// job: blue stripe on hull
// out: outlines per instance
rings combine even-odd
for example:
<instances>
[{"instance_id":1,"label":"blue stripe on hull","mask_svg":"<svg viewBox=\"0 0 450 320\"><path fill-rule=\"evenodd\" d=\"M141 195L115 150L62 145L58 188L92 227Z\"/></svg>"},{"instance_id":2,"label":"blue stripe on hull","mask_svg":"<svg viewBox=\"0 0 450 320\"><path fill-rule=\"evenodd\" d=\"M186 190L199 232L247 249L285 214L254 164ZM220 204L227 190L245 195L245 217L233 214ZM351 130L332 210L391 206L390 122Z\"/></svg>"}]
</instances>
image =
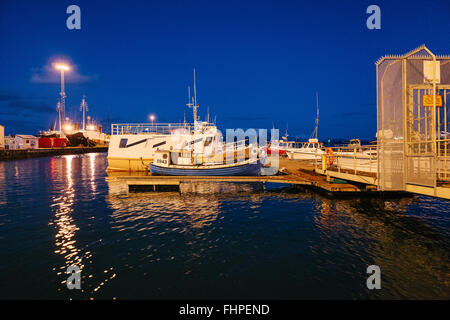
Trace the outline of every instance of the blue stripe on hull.
<instances>
[{"instance_id":1,"label":"blue stripe on hull","mask_svg":"<svg viewBox=\"0 0 450 320\"><path fill-rule=\"evenodd\" d=\"M167 175L186 176L256 176L260 175L262 165L258 160L256 163L246 164L238 166L229 167L223 168L201 169L187 169L171 168L155 166L152 163L150 166L150 171L155 174Z\"/></svg>"}]
</instances>

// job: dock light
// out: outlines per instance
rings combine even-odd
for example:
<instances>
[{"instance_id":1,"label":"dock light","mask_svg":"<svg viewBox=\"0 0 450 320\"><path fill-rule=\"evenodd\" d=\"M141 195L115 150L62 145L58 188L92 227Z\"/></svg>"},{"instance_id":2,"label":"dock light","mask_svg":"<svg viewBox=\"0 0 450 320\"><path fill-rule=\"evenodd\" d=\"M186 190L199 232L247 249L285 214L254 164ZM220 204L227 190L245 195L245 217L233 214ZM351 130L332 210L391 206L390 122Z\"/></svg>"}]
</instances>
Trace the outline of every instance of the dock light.
<instances>
[{"instance_id":1,"label":"dock light","mask_svg":"<svg viewBox=\"0 0 450 320\"><path fill-rule=\"evenodd\" d=\"M94 130L95 129L93 125L88 125L87 128L87 130Z\"/></svg>"},{"instance_id":2,"label":"dock light","mask_svg":"<svg viewBox=\"0 0 450 320\"><path fill-rule=\"evenodd\" d=\"M68 124L64 126L64 129L67 131L71 131L72 129L72 125Z\"/></svg>"}]
</instances>

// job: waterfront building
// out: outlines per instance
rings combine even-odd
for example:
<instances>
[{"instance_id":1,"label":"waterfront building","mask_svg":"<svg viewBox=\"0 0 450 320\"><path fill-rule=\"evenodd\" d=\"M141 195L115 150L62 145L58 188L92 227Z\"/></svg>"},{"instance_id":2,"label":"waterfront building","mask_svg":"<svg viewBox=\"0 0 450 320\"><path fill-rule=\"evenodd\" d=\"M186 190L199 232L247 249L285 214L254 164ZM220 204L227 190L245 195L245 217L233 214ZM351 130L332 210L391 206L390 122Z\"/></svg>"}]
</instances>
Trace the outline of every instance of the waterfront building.
<instances>
[{"instance_id":1,"label":"waterfront building","mask_svg":"<svg viewBox=\"0 0 450 320\"><path fill-rule=\"evenodd\" d=\"M11 136L7 136L4 138L5 144L5 149L12 150L33 149L37 149L38 147L38 138L34 136L30 135L9 135Z\"/></svg>"}]
</instances>

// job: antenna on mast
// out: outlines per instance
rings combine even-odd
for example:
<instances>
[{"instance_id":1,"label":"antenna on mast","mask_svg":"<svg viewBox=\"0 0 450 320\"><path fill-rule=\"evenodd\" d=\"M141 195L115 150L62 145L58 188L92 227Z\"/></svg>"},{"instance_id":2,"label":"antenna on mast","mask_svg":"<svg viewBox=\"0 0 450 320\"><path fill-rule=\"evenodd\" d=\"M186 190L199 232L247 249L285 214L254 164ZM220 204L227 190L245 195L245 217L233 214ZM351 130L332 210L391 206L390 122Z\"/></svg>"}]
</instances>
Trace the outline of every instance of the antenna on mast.
<instances>
[{"instance_id":1,"label":"antenna on mast","mask_svg":"<svg viewBox=\"0 0 450 320\"><path fill-rule=\"evenodd\" d=\"M82 125L83 130L86 130L85 115L85 114L88 110L88 106L86 102L86 97L84 94L82 100L80 107L80 111L84 112L83 113L83 127Z\"/></svg>"},{"instance_id":2,"label":"antenna on mast","mask_svg":"<svg viewBox=\"0 0 450 320\"><path fill-rule=\"evenodd\" d=\"M286 123L286 132L284 137L282 138L285 139L286 142L288 139L288 123Z\"/></svg>"},{"instance_id":3,"label":"antenna on mast","mask_svg":"<svg viewBox=\"0 0 450 320\"><path fill-rule=\"evenodd\" d=\"M60 121L62 121L61 117L62 119L62 108L61 103L59 100L57 103L58 118L59 126L59 132L62 133L62 122Z\"/></svg>"},{"instance_id":4,"label":"antenna on mast","mask_svg":"<svg viewBox=\"0 0 450 320\"><path fill-rule=\"evenodd\" d=\"M197 105L196 94L196 83L195 72L195 68L193 69L194 83L194 101L195 105Z\"/></svg>"},{"instance_id":5,"label":"antenna on mast","mask_svg":"<svg viewBox=\"0 0 450 320\"><path fill-rule=\"evenodd\" d=\"M190 94L190 88L188 85L189 98L189 102L187 105L188 107L192 107L193 109L194 127L195 129L197 126L197 109L198 107L196 97L196 92L195 73L195 67L194 70L194 96L191 101Z\"/></svg>"},{"instance_id":6,"label":"antenna on mast","mask_svg":"<svg viewBox=\"0 0 450 320\"><path fill-rule=\"evenodd\" d=\"M318 135L319 116L319 107L318 92L316 92L316 113L315 126L314 130L311 135L311 138L313 138L317 139Z\"/></svg>"}]
</instances>

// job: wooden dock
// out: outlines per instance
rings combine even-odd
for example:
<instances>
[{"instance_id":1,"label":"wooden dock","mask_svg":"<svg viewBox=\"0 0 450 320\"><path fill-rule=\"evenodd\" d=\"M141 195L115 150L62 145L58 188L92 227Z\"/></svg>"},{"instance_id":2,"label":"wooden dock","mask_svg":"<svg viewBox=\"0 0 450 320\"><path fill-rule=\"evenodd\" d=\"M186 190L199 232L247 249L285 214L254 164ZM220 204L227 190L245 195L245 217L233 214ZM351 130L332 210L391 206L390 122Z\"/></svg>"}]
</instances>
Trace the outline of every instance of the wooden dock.
<instances>
[{"instance_id":1,"label":"wooden dock","mask_svg":"<svg viewBox=\"0 0 450 320\"><path fill-rule=\"evenodd\" d=\"M324 176L314 172L314 166L301 161L280 159L280 169L285 173L271 176L161 176L144 173L108 173L107 181L113 181L127 185L129 190L147 186L147 190L175 190L183 184L220 183L242 183L246 184L253 183L272 183L308 187L334 195L342 195L376 193L376 189L362 185L351 183L340 182L340 183L327 182Z\"/></svg>"}]
</instances>

